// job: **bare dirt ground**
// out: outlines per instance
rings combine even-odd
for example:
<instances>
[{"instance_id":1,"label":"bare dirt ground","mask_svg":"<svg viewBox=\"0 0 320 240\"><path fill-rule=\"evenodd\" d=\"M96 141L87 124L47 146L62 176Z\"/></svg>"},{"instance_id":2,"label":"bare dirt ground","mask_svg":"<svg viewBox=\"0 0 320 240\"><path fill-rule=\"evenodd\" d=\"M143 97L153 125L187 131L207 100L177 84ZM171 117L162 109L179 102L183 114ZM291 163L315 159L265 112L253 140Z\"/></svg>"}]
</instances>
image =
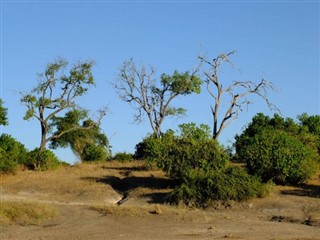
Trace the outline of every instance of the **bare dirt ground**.
<instances>
[{"instance_id":1,"label":"bare dirt ground","mask_svg":"<svg viewBox=\"0 0 320 240\"><path fill-rule=\"evenodd\" d=\"M277 240L288 239L303 240L307 239L320 240L320 176L318 175L307 184L297 187L274 187L269 197L239 204L231 203L229 207L225 207L218 204L214 208L203 210L169 206L163 203L166 195L174 186L174 182L164 176L161 171L147 171L140 162L122 164L113 162L101 164L85 164L68 167L62 167L56 171L44 172L21 171L14 176L1 176L1 202L15 201L26 202L37 202L51 205L58 209L59 214L56 218L37 225L2 224L0 230L0 240L29 240L66 239L70 240L81 239L108 239L112 240L125 239L149 240L198 239L269 239Z\"/></svg>"}]
</instances>

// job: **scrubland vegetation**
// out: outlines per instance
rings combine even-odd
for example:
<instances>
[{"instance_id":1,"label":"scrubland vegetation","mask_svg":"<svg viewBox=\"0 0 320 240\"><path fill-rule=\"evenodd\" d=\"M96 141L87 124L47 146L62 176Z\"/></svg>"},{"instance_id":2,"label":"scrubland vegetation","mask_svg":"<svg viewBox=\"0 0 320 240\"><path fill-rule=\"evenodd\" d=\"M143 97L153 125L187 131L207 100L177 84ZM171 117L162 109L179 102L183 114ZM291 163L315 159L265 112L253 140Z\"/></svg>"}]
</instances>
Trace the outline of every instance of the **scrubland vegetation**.
<instances>
[{"instance_id":1,"label":"scrubland vegetation","mask_svg":"<svg viewBox=\"0 0 320 240\"><path fill-rule=\"evenodd\" d=\"M25 119L36 118L41 125L42 135L39 147L30 151L12 136L5 134L0 135L0 174L15 174L19 168L40 171L54 170L60 165L65 165L47 146L53 149L69 146L82 162L95 162L114 161L125 162L143 159L146 167L163 171L167 177L175 182L175 186L166 199L167 203L208 208L214 201L234 201L239 202L258 197L267 196L272 184L295 185L303 183L311 178L316 173L320 163L320 115L309 116L305 113L299 116L296 121L276 114L272 117L260 113L255 116L240 135L236 135L233 150L219 143L218 137L227 126L237 119L243 107L249 103L240 100L251 94L257 94L271 107L276 108L268 99L266 89L272 89L273 85L264 79L256 84L252 82L233 82L224 90L218 78L218 69L222 63L229 63L230 54L220 54L212 63L201 57L201 63L210 67L204 70L205 79L201 80L198 73L201 66L193 72L178 73L177 71L172 75L162 74L158 84L153 79L153 69L148 73L145 67L138 68L133 61L126 61L120 72L118 81L114 86L122 100L134 104L138 111L135 120L139 121L145 113L150 121L152 132L136 145L136 150L134 154L123 152L112 155L111 148L107 136L103 134L100 128L100 122L106 113L105 109L101 111L97 120L88 119L87 111L77 107L76 99L86 93L89 85L94 85L93 77L91 72L92 62L78 64L70 68L68 77L59 73L67 70L68 62L60 60L48 65L38 85L28 94L22 94L21 102L27 106ZM162 132L161 125L166 117L182 115L187 110L171 105L175 98L194 93L200 93L200 84L206 84L213 101L211 108L213 116L213 129L202 123L199 127L194 123L181 124L178 131L170 130ZM29 224L28 217L38 220L54 217L55 210L30 204L8 203L1 203L1 221L16 221ZM218 110L221 104L220 99L222 94L229 94L231 104L219 122ZM0 100L0 125L8 125L7 110L4 106L5 102ZM54 89L59 92L53 95ZM65 115L57 115L63 111ZM216 86L216 96L213 90Z\"/></svg>"}]
</instances>

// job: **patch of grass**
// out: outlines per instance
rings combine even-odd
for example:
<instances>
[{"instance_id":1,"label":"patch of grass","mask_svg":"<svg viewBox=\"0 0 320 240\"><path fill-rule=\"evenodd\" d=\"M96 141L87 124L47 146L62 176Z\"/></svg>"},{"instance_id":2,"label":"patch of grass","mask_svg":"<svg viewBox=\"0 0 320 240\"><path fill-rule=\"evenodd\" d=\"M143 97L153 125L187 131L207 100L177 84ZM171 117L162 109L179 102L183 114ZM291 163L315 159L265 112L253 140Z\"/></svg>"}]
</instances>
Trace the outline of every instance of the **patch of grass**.
<instances>
[{"instance_id":1,"label":"patch of grass","mask_svg":"<svg viewBox=\"0 0 320 240\"><path fill-rule=\"evenodd\" d=\"M16 224L25 225L38 225L47 220L55 218L58 214L58 210L51 206L43 204L35 203L11 202L1 202L0 207L0 223Z\"/></svg>"}]
</instances>

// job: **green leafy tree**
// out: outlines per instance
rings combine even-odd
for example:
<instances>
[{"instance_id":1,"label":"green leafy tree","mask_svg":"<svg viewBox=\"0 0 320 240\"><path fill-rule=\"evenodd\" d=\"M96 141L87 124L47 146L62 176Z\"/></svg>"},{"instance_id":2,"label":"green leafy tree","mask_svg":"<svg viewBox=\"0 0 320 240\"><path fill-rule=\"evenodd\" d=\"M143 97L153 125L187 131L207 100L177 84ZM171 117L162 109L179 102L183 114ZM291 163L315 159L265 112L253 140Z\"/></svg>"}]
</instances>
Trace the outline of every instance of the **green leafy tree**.
<instances>
[{"instance_id":1,"label":"green leafy tree","mask_svg":"<svg viewBox=\"0 0 320 240\"><path fill-rule=\"evenodd\" d=\"M316 139L316 143L319 155L320 153L320 115L317 115L309 116L305 113L297 117L303 127L306 127L311 134L313 134Z\"/></svg>"},{"instance_id":2,"label":"green leafy tree","mask_svg":"<svg viewBox=\"0 0 320 240\"><path fill-rule=\"evenodd\" d=\"M181 137L184 138L192 138L199 141L208 140L210 139L211 131L209 126L205 124L200 124L200 126L198 128L195 123L191 122L193 123L187 123L179 125L179 128L181 133Z\"/></svg>"},{"instance_id":3,"label":"green leafy tree","mask_svg":"<svg viewBox=\"0 0 320 240\"><path fill-rule=\"evenodd\" d=\"M181 73L175 71L172 75L162 74L158 83L154 78L155 72L151 66L149 70L144 66L139 69L131 58L131 60L125 61L120 70L117 80L113 85L118 92L118 94L123 101L130 103L136 108L138 113L134 117L134 122L141 122L145 113L147 116L154 135L159 139L161 136L161 126L165 118L171 116L180 116L185 114L186 109L173 107L172 104L173 100L179 96L188 95L192 93L200 93L201 86L202 82L200 78L196 76L196 71L191 74L189 72Z\"/></svg>"},{"instance_id":4,"label":"green leafy tree","mask_svg":"<svg viewBox=\"0 0 320 240\"><path fill-rule=\"evenodd\" d=\"M105 115L105 111L101 111L101 114L96 122L91 121L88 126L73 125L66 129L55 134L50 134L55 126L54 125L53 119L64 111L67 111L71 109L79 109L76 103L78 98L87 93L89 87L94 85L94 79L92 73L93 62L80 62L67 69L68 63L66 60L61 59L47 65L47 66L43 74L39 74L39 81L36 87L34 87L30 93L21 93L22 96L21 101L27 108L27 109L24 119L28 120L33 118L39 121L41 129L41 140L39 148L40 153L44 151L47 143L62 136L67 133L79 129L90 129L99 124L101 119Z\"/></svg>"},{"instance_id":5,"label":"green leafy tree","mask_svg":"<svg viewBox=\"0 0 320 240\"><path fill-rule=\"evenodd\" d=\"M7 108L3 107L3 101L4 100L0 99L0 125L8 125L7 110Z\"/></svg>"},{"instance_id":6,"label":"green leafy tree","mask_svg":"<svg viewBox=\"0 0 320 240\"><path fill-rule=\"evenodd\" d=\"M277 183L284 184L295 184L306 180L310 178L316 169L317 162L319 155L317 152L316 137L304 126L298 124L290 118L285 119L276 114L271 118L259 112L253 119L241 135L237 135L235 144L237 160L245 162L249 173L260 177L263 181L267 181L271 180Z\"/></svg>"},{"instance_id":7,"label":"green leafy tree","mask_svg":"<svg viewBox=\"0 0 320 240\"><path fill-rule=\"evenodd\" d=\"M54 117L52 123L56 128L56 132L52 135L60 135L62 132L66 132L66 133L60 136L62 137L52 139L50 146L51 148L66 147L70 146L73 151L82 161L86 161L105 160L108 156L110 157L111 153L109 141L106 135L102 133L100 127L97 125L93 125L93 127L89 128L93 123L93 121L87 118L87 111L75 109L66 113L64 117ZM66 131L74 127L75 126L79 126L76 130L67 132Z\"/></svg>"},{"instance_id":8,"label":"green leafy tree","mask_svg":"<svg viewBox=\"0 0 320 240\"><path fill-rule=\"evenodd\" d=\"M202 72L204 72L206 87L209 94L213 98L213 103L211 106L211 111L213 118L213 129L212 138L217 140L223 130L238 119L240 112L253 103L247 98L251 95L256 95L266 102L269 108L273 110L279 111L277 107L269 101L268 92L270 90L276 90L272 83L264 79L257 83L250 81L236 81L230 82L221 80L219 71L220 71L222 65L226 63L233 65L230 59L231 55L235 54L235 50L231 52L226 54L222 53L212 60L208 60L206 57L200 56L199 58L201 62L207 68ZM227 106L224 110L221 106L225 105ZM227 102L229 97L229 103Z\"/></svg>"}]
</instances>

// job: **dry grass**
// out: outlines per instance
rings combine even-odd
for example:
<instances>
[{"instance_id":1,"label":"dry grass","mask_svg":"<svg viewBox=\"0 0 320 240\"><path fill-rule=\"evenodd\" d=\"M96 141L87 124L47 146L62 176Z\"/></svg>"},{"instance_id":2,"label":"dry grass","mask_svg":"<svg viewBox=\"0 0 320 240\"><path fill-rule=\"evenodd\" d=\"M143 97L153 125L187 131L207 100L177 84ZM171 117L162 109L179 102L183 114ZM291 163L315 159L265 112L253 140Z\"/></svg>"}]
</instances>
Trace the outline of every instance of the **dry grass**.
<instances>
[{"instance_id":1,"label":"dry grass","mask_svg":"<svg viewBox=\"0 0 320 240\"><path fill-rule=\"evenodd\" d=\"M57 209L51 206L43 204L35 203L11 202L2 202L0 205L0 223L2 224L4 223L11 224L13 223L23 225L37 225L47 220L55 218L58 214Z\"/></svg>"}]
</instances>

